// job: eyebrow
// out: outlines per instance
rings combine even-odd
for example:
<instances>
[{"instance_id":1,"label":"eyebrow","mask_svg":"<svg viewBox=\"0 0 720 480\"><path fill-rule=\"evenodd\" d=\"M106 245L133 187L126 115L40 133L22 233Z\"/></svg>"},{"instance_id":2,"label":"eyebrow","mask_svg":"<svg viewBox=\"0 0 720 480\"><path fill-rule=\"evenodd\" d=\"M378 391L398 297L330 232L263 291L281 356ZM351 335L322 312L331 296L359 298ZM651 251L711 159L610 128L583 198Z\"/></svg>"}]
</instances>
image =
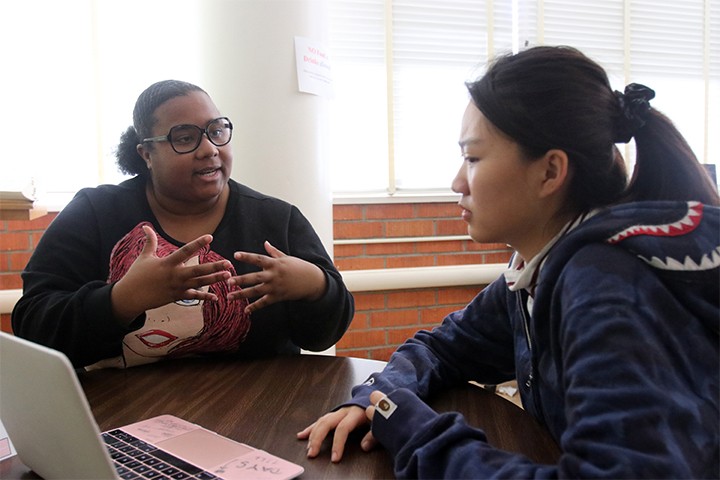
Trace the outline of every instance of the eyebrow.
<instances>
[{"instance_id":1,"label":"eyebrow","mask_svg":"<svg viewBox=\"0 0 720 480\"><path fill-rule=\"evenodd\" d=\"M464 148L469 145L473 145L478 144L483 142L482 138L476 137L473 137L465 139L459 141L458 144L461 148Z\"/></svg>"}]
</instances>

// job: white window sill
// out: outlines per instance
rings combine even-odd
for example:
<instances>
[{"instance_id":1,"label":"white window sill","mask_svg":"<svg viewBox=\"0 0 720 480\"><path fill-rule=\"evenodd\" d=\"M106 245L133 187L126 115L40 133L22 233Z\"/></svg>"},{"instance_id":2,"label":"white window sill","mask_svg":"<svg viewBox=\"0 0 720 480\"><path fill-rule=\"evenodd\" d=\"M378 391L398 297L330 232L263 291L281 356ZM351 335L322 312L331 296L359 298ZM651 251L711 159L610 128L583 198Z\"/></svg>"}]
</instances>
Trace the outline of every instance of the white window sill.
<instances>
[{"instance_id":1,"label":"white window sill","mask_svg":"<svg viewBox=\"0 0 720 480\"><path fill-rule=\"evenodd\" d=\"M422 203L441 203L458 202L460 195L449 192L415 192L413 193L398 193L391 195L384 193L367 193L337 194L333 196L333 205L354 205L377 204ZM37 207L51 213L56 213L62 210L70 201L74 196L76 192L53 192L43 194L42 198L36 203Z\"/></svg>"}]
</instances>

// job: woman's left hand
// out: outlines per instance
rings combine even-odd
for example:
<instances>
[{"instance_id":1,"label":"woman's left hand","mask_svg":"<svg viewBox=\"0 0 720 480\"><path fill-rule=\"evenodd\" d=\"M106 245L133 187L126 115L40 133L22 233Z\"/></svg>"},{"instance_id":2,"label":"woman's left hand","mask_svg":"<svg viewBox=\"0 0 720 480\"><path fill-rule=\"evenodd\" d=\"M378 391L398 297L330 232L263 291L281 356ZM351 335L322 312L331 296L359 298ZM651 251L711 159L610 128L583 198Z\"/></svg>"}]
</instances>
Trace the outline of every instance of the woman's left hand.
<instances>
[{"instance_id":1,"label":"woman's left hand","mask_svg":"<svg viewBox=\"0 0 720 480\"><path fill-rule=\"evenodd\" d=\"M296 257L286 255L266 241L264 246L269 256L245 252L235 252L234 256L236 260L258 266L262 271L231 277L227 282L232 286L237 286L242 289L231 292L228 296L230 300L257 298L245 308L245 312L250 313L279 301L298 300L312 301L320 299L326 290L326 281L324 272L316 265Z\"/></svg>"}]
</instances>

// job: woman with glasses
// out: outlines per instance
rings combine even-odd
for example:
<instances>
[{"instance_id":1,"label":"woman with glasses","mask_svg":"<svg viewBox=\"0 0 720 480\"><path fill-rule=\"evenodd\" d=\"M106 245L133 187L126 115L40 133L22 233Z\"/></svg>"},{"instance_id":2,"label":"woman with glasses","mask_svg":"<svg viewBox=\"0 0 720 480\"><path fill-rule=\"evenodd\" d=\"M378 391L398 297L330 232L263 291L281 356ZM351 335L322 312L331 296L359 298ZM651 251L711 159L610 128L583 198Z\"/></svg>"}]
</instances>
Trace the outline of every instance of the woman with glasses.
<instances>
[{"instance_id":1,"label":"woman with glasses","mask_svg":"<svg viewBox=\"0 0 720 480\"><path fill-rule=\"evenodd\" d=\"M460 195L461 215L474 241L510 244L516 252L507 271L462 310L449 314L433 332L421 331L398 348L384 370L352 389L352 400L297 434L308 441L308 457L319 456L324 438L334 429L330 458L340 462L349 432L371 425L360 446L367 450L379 442L390 452L398 478L717 478L720 473L720 213L718 191L681 135L668 119L649 104L655 93L648 87L632 83L621 92L611 89L605 70L578 51L567 47L536 47L498 58L481 79L468 84L470 100L461 123L460 144L462 163L451 187ZM482 430L469 426L459 413L436 413L424 401L436 392L472 381L495 385L515 378L524 408L552 434L562 453L557 464L537 464L526 457L492 447ZM634 138L637 150L634 174L628 178L617 144Z\"/></svg>"},{"instance_id":2,"label":"woman with glasses","mask_svg":"<svg viewBox=\"0 0 720 480\"><path fill-rule=\"evenodd\" d=\"M233 122L222 115L206 92L193 84L171 80L154 83L139 96L133 112L133 125L122 135L116 156L120 170L135 177L118 184L82 189L48 227L23 273L23 295L11 315L14 333L64 352L76 367L130 366L170 357L221 353L246 358L299 353L301 348L318 352L332 346L344 334L354 314L354 302L312 226L296 207L231 180Z\"/></svg>"}]
</instances>

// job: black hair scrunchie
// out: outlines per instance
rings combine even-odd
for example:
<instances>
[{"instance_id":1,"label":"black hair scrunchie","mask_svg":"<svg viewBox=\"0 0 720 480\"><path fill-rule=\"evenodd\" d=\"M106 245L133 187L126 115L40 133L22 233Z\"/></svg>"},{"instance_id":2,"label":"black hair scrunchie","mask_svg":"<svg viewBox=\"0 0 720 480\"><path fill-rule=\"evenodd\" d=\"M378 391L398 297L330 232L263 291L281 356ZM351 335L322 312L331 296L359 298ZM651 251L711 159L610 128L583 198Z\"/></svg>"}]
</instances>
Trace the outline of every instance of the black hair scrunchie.
<instances>
[{"instance_id":1,"label":"black hair scrunchie","mask_svg":"<svg viewBox=\"0 0 720 480\"><path fill-rule=\"evenodd\" d=\"M655 91L644 85L632 83L626 86L624 92L615 91L614 93L618 101L619 108L622 113L618 118L615 128L615 137L614 139L616 143L628 143L639 129L645 125L650 106L649 101L655 97Z\"/></svg>"}]
</instances>

